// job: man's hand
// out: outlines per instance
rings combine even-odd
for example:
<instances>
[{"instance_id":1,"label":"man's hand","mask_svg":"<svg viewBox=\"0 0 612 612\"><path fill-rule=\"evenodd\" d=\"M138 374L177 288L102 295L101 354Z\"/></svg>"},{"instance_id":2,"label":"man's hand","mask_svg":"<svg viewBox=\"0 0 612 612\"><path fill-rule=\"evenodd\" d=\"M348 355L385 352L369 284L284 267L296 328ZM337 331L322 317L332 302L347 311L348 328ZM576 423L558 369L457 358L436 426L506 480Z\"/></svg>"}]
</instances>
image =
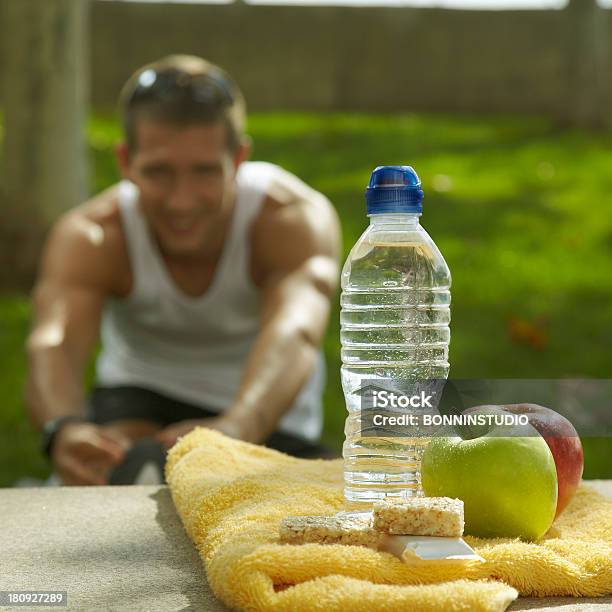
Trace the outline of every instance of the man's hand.
<instances>
[{"instance_id":1,"label":"man's hand","mask_svg":"<svg viewBox=\"0 0 612 612\"><path fill-rule=\"evenodd\" d=\"M60 430L56 436L52 447L51 458L56 471L64 485L107 485L110 471L123 460L125 453L131 444L128 438L117 432L93 423L67 423Z\"/></svg>"},{"instance_id":2,"label":"man's hand","mask_svg":"<svg viewBox=\"0 0 612 612\"><path fill-rule=\"evenodd\" d=\"M203 427L217 430L228 436L240 439L242 435L239 425L233 421L223 416L212 417L201 419L193 419L181 421L170 425L156 434L155 438L167 449L171 447L177 442L178 438L187 434L197 427Z\"/></svg>"}]
</instances>

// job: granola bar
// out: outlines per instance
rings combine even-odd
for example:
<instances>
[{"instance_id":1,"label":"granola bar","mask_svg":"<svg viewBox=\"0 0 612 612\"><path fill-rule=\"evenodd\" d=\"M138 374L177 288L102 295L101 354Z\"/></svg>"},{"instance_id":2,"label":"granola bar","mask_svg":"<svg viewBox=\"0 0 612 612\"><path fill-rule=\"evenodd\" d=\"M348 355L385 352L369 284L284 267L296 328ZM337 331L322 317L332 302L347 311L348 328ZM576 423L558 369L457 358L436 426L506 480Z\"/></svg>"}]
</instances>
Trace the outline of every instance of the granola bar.
<instances>
[{"instance_id":1,"label":"granola bar","mask_svg":"<svg viewBox=\"0 0 612 612\"><path fill-rule=\"evenodd\" d=\"M335 516L300 516L286 517L280 524L280 538L282 543L297 544L314 543L356 545L367 546L373 548L377 548L383 535L372 527L372 513L342 513Z\"/></svg>"},{"instance_id":2,"label":"granola bar","mask_svg":"<svg viewBox=\"0 0 612 612\"><path fill-rule=\"evenodd\" d=\"M458 538L462 536L464 527L464 505L462 500L443 497L416 497L400 501L383 501L375 503L373 509L373 526L377 530L396 535L414 535L448 537Z\"/></svg>"}]
</instances>

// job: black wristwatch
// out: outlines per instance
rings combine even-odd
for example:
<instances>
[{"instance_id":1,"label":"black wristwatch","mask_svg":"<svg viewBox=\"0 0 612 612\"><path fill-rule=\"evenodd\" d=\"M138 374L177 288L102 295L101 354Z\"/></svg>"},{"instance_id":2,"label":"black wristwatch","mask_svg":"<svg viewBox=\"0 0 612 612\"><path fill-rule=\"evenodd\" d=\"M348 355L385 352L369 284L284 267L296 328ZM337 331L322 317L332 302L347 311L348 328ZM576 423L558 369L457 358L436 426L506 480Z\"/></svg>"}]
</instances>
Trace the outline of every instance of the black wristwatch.
<instances>
[{"instance_id":1,"label":"black wristwatch","mask_svg":"<svg viewBox=\"0 0 612 612\"><path fill-rule=\"evenodd\" d=\"M87 419L78 415L63 415L65 416L56 417L45 422L42 428L40 442L43 453L48 457L50 457L52 447L55 437L62 427L69 422L83 422Z\"/></svg>"}]
</instances>

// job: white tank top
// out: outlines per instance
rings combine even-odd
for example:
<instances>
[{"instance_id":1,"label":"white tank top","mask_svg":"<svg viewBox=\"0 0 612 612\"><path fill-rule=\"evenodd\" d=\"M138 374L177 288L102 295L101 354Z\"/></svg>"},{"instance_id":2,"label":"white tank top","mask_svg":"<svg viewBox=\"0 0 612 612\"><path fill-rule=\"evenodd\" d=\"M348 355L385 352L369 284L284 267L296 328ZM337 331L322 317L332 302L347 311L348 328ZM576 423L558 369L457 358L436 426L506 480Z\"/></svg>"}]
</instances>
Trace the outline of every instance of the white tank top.
<instances>
[{"instance_id":1,"label":"white tank top","mask_svg":"<svg viewBox=\"0 0 612 612\"><path fill-rule=\"evenodd\" d=\"M230 230L210 286L202 296L191 297L178 288L170 276L138 203L138 189L133 183L124 181L119 184L118 201L133 274L133 288L126 299L109 299L105 305L101 328L102 350L96 365L97 384L104 386L133 385L148 388L176 399L219 412L230 406L236 396L246 359L259 329L259 293L250 276L249 228L259 212L271 179L281 168L264 162L247 162L240 166L237 175L237 192ZM311 440L317 439L322 429L322 396L325 366L320 352L314 372L302 389L292 407L280 423L280 430Z\"/></svg>"}]
</instances>

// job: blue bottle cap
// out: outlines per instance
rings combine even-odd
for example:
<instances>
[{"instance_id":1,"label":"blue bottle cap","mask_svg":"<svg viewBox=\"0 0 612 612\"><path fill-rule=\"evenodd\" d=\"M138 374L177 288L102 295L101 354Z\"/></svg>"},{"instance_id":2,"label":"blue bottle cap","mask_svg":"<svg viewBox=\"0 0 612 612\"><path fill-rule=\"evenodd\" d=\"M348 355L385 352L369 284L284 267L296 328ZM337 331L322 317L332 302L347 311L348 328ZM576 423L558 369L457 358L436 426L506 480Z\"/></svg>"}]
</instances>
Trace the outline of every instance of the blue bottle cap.
<instances>
[{"instance_id":1,"label":"blue bottle cap","mask_svg":"<svg viewBox=\"0 0 612 612\"><path fill-rule=\"evenodd\" d=\"M411 166L379 166L372 173L368 186L365 191L367 214L412 213L422 213L422 207L423 193L419 177Z\"/></svg>"}]
</instances>

